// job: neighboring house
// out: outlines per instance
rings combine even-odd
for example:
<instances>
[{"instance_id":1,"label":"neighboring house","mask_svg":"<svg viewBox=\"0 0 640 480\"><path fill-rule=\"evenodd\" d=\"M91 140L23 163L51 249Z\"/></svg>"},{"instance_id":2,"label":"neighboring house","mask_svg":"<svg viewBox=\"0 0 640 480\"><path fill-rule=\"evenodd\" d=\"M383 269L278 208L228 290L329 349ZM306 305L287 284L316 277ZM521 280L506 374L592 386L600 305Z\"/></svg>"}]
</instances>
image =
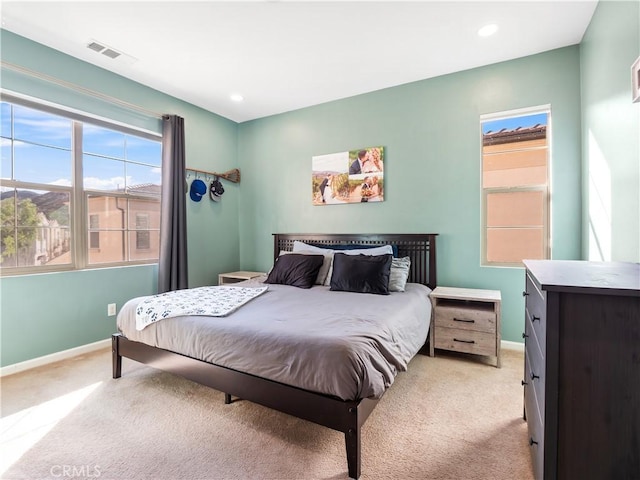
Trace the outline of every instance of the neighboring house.
<instances>
[{"instance_id":1,"label":"neighboring house","mask_svg":"<svg viewBox=\"0 0 640 480\"><path fill-rule=\"evenodd\" d=\"M113 236L134 235L129 244L129 260L142 260L159 257L159 249L160 204L139 199L129 199L107 195L105 196L91 196L88 201L89 219L89 258L91 264L96 264L120 261L127 256L123 250L128 243L123 239L117 239ZM160 185L145 184L132 186L128 190L129 194L159 195ZM128 209L121 206L128 201ZM126 219L127 210L129 215Z\"/></svg>"}]
</instances>

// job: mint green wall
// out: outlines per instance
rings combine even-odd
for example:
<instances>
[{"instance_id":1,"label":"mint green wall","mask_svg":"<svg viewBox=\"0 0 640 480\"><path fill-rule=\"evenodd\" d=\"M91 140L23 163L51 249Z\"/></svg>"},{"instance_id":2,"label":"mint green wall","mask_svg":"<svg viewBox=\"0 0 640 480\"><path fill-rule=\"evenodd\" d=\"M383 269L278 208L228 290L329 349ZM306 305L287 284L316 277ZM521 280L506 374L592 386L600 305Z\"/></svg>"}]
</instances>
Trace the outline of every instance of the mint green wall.
<instances>
[{"instance_id":1,"label":"mint green wall","mask_svg":"<svg viewBox=\"0 0 640 480\"><path fill-rule=\"evenodd\" d=\"M157 265L0 278L0 326L1 346L0 365L7 365L108 338L115 330L115 317L106 317L107 304L116 302L119 309L126 299L156 292ZM210 171L225 171L237 166L237 124L214 114L6 31L1 30L1 60L132 103L152 112L177 114L185 118L186 160L189 167ZM224 181L225 191L222 202L214 203L207 199L199 203L188 202L188 237L190 286L198 286L217 282L217 273L237 269L239 265L238 215L240 187ZM160 127L159 121L145 116L37 79L29 78L3 68L1 82L3 88L69 106L98 115L157 131Z\"/></svg>"},{"instance_id":2,"label":"mint green wall","mask_svg":"<svg viewBox=\"0 0 640 480\"><path fill-rule=\"evenodd\" d=\"M580 47L581 68L583 160L583 256L587 259L640 262L640 103L632 103L630 67L640 55L640 2L601 1L598 5Z\"/></svg>"},{"instance_id":3,"label":"mint green wall","mask_svg":"<svg viewBox=\"0 0 640 480\"><path fill-rule=\"evenodd\" d=\"M489 268L480 266L480 187L481 145L479 119L481 114L551 103L553 124L552 207L553 257L557 259L579 259L581 247L579 48L574 46L512 61L404 85L254 121L240 124L238 150L240 167L250 173L243 182L240 203L241 264L245 268L268 269L272 262L271 232L403 232L438 232L438 283L442 285L497 289L503 293L503 340L522 341L524 271L518 268ZM381 203L315 207L310 204L311 157L372 145L385 145L385 201Z\"/></svg>"},{"instance_id":4,"label":"mint green wall","mask_svg":"<svg viewBox=\"0 0 640 480\"><path fill-rule=\"evenodd\" d=\"M0 309L2 328L2 367L7 365L105 339L116 331L115 317L107 317L107 304L116 303L119 309L125 302L134 296L154 293L156 288L157 264L138 267L114 268L23 276L0 279L2 305Z\"/></svg>"}]
</instances>

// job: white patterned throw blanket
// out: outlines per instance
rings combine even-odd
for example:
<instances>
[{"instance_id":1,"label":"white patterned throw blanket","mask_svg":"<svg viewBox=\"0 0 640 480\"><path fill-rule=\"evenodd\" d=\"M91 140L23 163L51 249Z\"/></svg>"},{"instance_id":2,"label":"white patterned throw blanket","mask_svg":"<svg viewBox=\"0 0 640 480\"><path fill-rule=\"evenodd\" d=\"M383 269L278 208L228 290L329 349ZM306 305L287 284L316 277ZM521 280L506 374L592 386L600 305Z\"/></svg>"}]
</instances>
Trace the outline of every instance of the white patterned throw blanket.
<instances>
[{"instance_id":1,"label":"white patterned throw blanket","mask_svg":"<svg viewBox=\"0 0 640 480\"><path fill-rule=\"evenodd\" d=\"M200 287L191 289L172 291L152 296L141 302L136 309L136 328L139 332L151 324L164 319L187 315L220 317L228 315L240 307L268 290L268 286L258 287L214 286L210 287Z\"/></svg>"}]
</instances>

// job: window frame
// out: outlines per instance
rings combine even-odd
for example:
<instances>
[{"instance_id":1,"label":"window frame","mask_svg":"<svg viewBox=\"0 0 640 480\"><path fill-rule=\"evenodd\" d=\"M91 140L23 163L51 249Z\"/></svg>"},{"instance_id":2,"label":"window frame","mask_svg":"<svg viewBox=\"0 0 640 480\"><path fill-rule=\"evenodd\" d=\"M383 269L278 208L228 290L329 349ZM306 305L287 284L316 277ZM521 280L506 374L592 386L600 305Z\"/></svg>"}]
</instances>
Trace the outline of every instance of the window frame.
<instances>
[{"instance_id":1,"label":"window frame","mask_svg":"<svg viewBox=\"0 0 640 480\"><path fill-rule=\"evenodd\" d=\"M480 167L479 171L481 204L480 253L480 266L485 267L524 268L522 261L514 262L496 262L487 260L487 238L488 234L487 219L487 198L489 194L539 191L543 192L543 219L542 223L543 235L543 251L544 259L552 259L552 249L551 221L552 197L551 191L552 183L552 113L551 104L543 105L493 113L480 115ZM527 116L537 114L547 114L546 143L547 156L546 169L546 184L531 185L514 187L484 187L484 150L482 126L484 122Z\"/></svg>"},{"instance_id":2,"label":"window frame","mask_svg":"<svg viewBox=\"0 0 640 480\"><path fill-rule=\"evenodd\" d=\"M51 103L0 90L0 101L33 109L65 118L72 122L72 143L71 147L72 179L71 186L64 186L15 180L0 179L0 186L6 188L68 192L70 197L70 217L71 259L68 264L56 265L40 265L2 268L0 263L0 277L91 269L152 264L157 264L159 259L135 260L127 260L119 262L89 263L90 234L91 230L88 209L88 197L92 195L124 197L128 200L143 200L156 199L161 206L161 196L141 193L132 194L127 192L118 193L84 188L82 136L83 124L89 124L154 141L159 142L162 150L162 134L129 126L123 123L106 119ZM124 231L136 231L128 228ZM13 130L13 117L11 122Z\"/></svg>"}]
</instances>

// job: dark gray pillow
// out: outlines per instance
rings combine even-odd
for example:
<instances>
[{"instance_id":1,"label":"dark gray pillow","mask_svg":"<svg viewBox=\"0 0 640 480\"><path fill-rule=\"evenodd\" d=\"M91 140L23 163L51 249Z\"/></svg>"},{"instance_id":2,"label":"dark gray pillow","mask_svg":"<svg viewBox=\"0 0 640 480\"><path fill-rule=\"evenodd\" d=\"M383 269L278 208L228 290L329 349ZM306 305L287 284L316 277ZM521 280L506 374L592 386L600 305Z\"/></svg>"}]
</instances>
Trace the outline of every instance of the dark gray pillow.
<instances>
[{"instance_id":1,"label":"dark gray pillow","mask_svg":"<svg viewBox=\"0 0 640 480\"><path fill-rule=\"evenodd\" d=\"M278 257L273 268L269 274L265 283L289 285L301 288L311 288L314 284L319 270L323 263L324 255L315 255L287 254Z\"/></svg>"},{"instance_id":2,"label":"dark gray pillow","mask_svg":"<svg viewBox=\"0 0 640 480\"><path fill-rule=\"evenodd\" d=\"M392 254L378 255L374 256L361 254L357 255L349 255L341 253L335 253L333 261L333 272L330 285L330 290L335 291L346 291L360 293L367 293L389 295L389 284L390 270L393 258Z\"/></svg>"}]
</instances>

